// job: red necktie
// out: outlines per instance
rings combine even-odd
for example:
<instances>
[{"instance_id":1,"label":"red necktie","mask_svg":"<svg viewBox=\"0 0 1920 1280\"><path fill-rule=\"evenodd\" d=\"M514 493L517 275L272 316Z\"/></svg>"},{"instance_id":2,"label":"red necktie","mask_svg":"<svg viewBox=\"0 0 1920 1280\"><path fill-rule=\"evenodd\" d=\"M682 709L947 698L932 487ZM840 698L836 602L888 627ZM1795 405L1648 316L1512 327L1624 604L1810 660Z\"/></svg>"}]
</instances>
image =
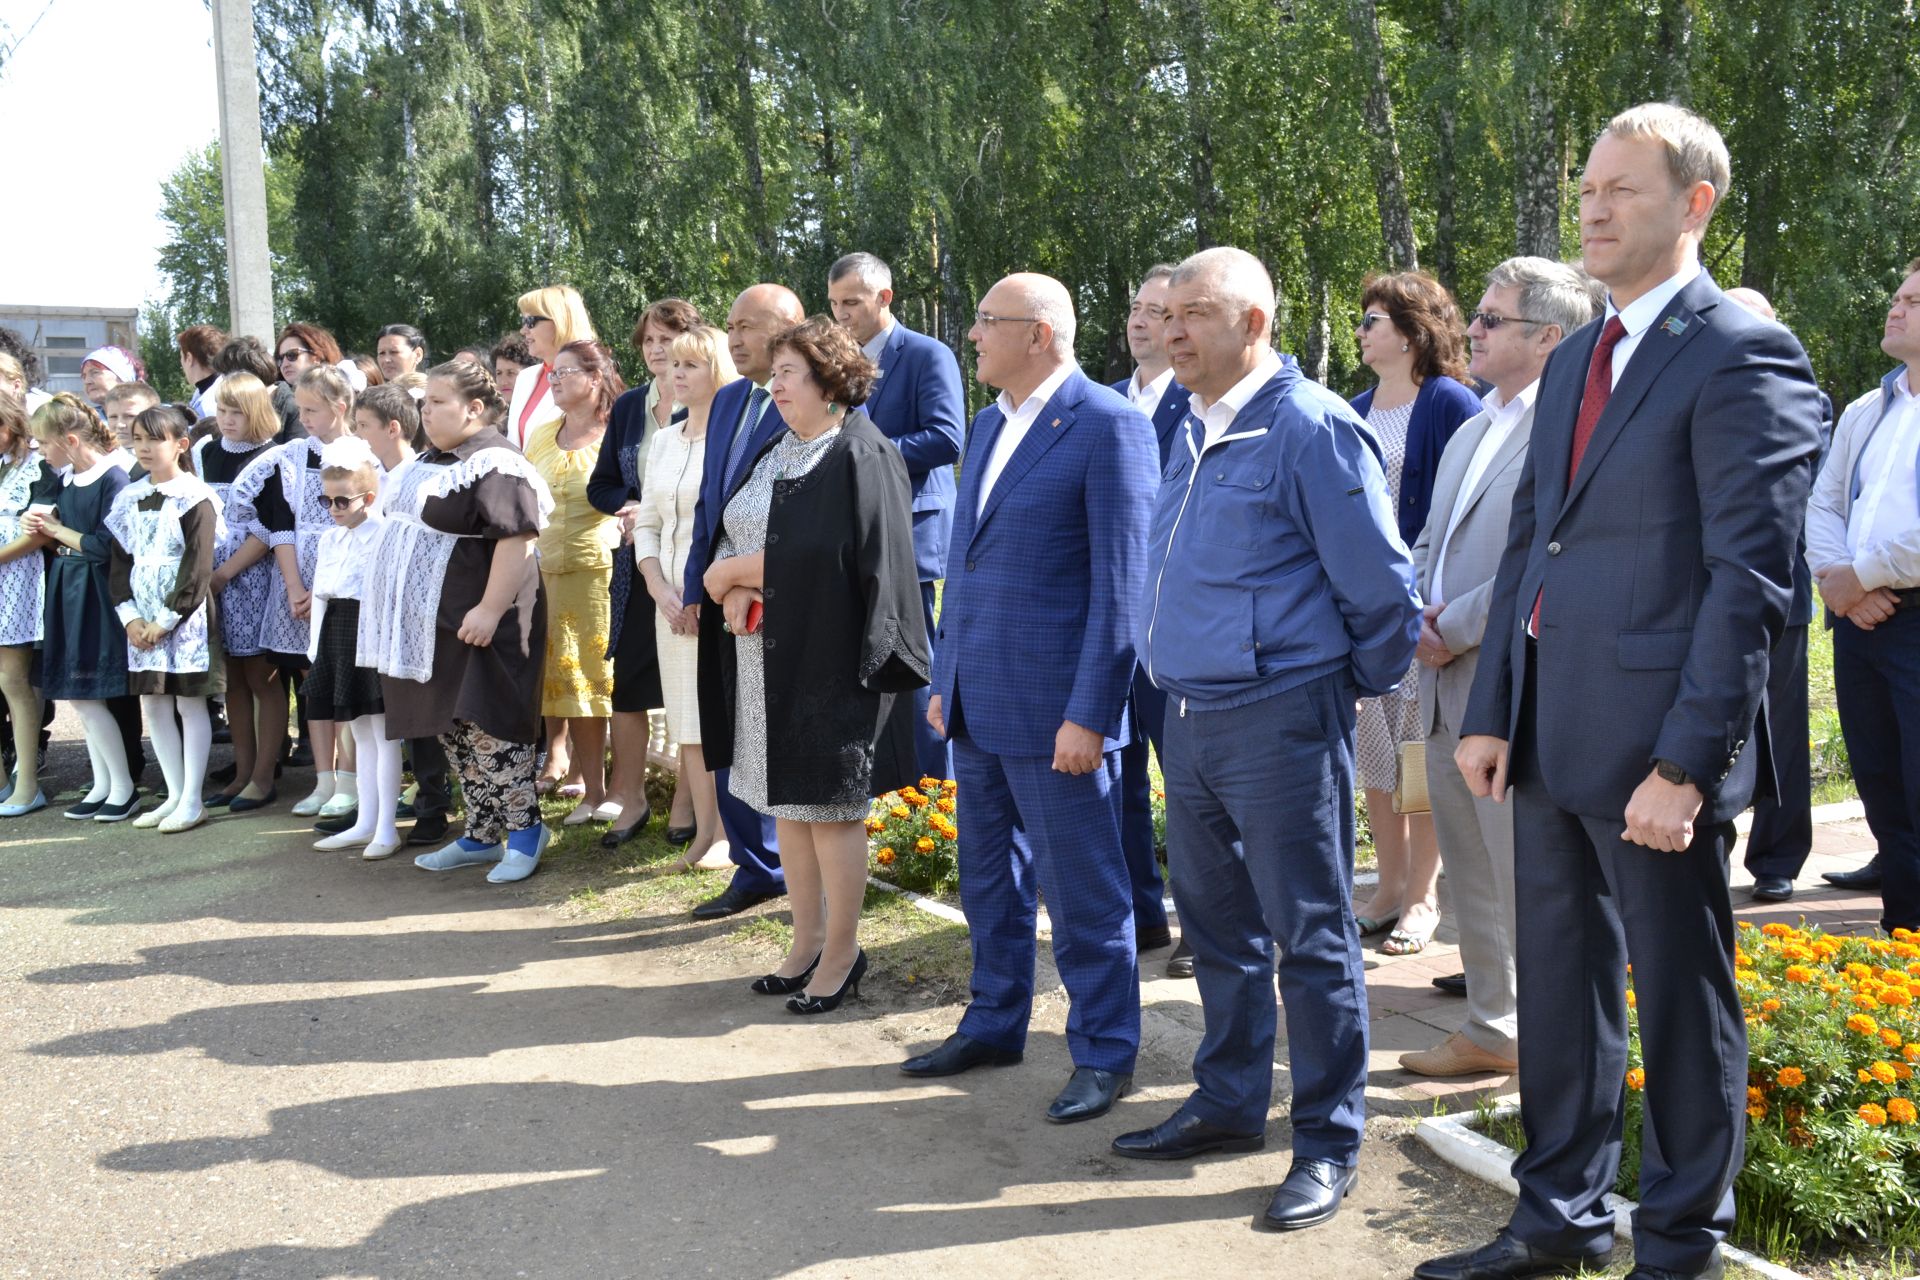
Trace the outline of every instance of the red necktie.
<instances>
[{"instance_id":1,"label":"red necktie","mask_svg":"<svg viewBox=\"0 0 1920 1280\"><path fill-rule=\"evenodd\" d=\"M1627 335L1623 325L1617 314L1608 319L1593 353L1576 423L1571 449L1567 485L1569 495L1585 452L1612 391L1612 355L1617 343ZM1530 635L1538 636L1543 590L1536 598L1528 629Z\"/></svg>"}]
</instances>

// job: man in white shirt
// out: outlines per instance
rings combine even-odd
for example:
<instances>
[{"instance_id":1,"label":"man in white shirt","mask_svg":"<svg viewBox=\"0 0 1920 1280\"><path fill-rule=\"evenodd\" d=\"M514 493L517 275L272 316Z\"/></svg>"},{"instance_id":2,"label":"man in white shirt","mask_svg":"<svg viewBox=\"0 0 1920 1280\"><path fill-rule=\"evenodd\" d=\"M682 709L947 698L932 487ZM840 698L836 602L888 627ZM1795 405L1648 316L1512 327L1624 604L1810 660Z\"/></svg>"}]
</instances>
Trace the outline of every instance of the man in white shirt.
<instances>
[{"instance_id":1,"label":"man in white shirt","mask_svg":"<svg viewBox=\"0 0 1920 1280\"><path fill-rule=\"evenodd\" d=\"M1920 752L1902 749L1903 736L1920 732L1920 493L1915 461L1920 447L1920 258L1913 260L1894 295L1885 322L1881 350L1901 363L1877 388L1855 401L1842 413L1810 502L1806 531L1808 559L1822 600L1833 616L1834 670L1838 709L1854 777L1878 846L1883 928L1920 928Z\"/></svg>"},{"instance_id":2,"label":"man in white shirt","mask_svg":"<svg viewBox=\"0 0 1920 1280\"><path fill-rule=\"evenodd\" d=\"M1429 521L1412 550L1424 612L1419 656L1422 723L1426 729L1430 804L1460 939L1468 1013L1464 1026L1435 1047L1401 1055L1401 1067L1419 1074L1447 1077L1517 1070L1513 820L1511 807L1473 796L1453 762L1517 487L1526 460L1540 375L1560 340L1589 322L1600 305L1597 285L1574 267L1537 257L1514 257L1496 266L1469 326L1472 375L1493 385L1482 412L1459 427L1439 460Z\"/></svg>"}]
</instances>

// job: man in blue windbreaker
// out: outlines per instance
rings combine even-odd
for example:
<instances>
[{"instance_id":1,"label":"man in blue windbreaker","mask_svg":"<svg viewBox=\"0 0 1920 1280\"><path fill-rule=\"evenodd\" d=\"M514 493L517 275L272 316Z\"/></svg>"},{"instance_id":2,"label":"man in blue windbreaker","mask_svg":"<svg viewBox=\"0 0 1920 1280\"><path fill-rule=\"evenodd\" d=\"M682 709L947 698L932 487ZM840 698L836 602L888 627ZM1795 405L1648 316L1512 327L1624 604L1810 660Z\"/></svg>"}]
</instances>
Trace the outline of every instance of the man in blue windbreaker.
<instances>
[{"instance_id":1,"label":"man in blue windbreaker","mask_svg":"<svg viewBox=\"0 0 1920 1280\"><path fill-rule=\"evenodd\" d=\"M1375 438L1348 406L1271 348L1275 289L1262 263L1241 249L1204 250L1179 265L1172 279L1166 337L1177 380L1193 393L1157 498L1135 646L1149 677L1167 696L1164 761L1171 877L1183 935L1191 941L1207 1029L1193 1064L1197 1089L1168 1121L1116 1139L1115 1152L1136 1158L1176 1159L1216 1150L1250 1151L1264 1146L1276 1027L1273 981L1276 953L1291 1055L1293 1164L1266 1211L1265 1224L1284 1231L1330 1220L1354 1182L1363 1129L1368 1017L1359 942L1349 898L1355 843L1353 736L1356 698L1387 692L1409 670L1421 619L1409 552L1399 537Z\"/></svg>"}]
</instances>

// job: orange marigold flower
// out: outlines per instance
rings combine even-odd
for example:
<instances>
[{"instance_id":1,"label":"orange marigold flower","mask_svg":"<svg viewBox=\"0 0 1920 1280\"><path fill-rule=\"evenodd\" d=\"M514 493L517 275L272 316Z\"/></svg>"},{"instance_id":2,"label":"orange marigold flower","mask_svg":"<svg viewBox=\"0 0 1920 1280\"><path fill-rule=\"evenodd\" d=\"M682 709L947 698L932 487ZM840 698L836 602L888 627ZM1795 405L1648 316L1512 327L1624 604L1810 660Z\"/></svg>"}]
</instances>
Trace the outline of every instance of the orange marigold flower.
<instances>
[{"instance_id":1,"label":"orange marigold flower","mask_svg":"<svg viewBox=\"0 0 1920 1280\"><path fill-rule=\"evenodd\" d=\"M1900 1047L1902 1038L1900 1032L1892 1028L1885 1028L1878 1033L1883 1044L1890 1048Z\"/></svg>"},{"instance_id":2,"label":"orange marigold flower","mask_svg":"<svg viewBox=\"0 0 1920 1280\"><path fill-rule=\"evenodd\" d=\"M1880 1005L1891 1007L1908 1007L1913 1004L1913 994L1903 987L1894 987L1890 986L1881 990L1877 998Z\"/></svg>"},{"instance_id":3,"label":"orange marigold flower","mask_svg":"<svg viewBox=\"0 0 1920 1280\"><path fill-rule=\"evenodd\" d=\"M1815 1136L1810 1130L1797 1125L1789 1129L1787 1136L1789 1145L1800 1148L1812 1148L1816 1141Z\"/></svg>"},{"instance_id":4,"label":"orange marigold flower","mask_svg":"<svg viewBox=\"0 0 1920 1280\"><path fill-rule=\"evenodd\" d=\"M1769 922L1761 927L1761 932L1765 935L1778 938L1790 935L1793 931L1791 927L1781 922Z\"/></svg>"},{"instance_id":5,"label":"orange marigold flower","mask_svg":"<svg viewBox=\"0 0 1920 1280\"><path fill-rule=\"evenodd\" d=\"M1889 1114L1882 1108L1875 1104L1868 1103L1860 1106L1856 1113L1859 1119L1871 1127L1879 1127L1886 1124Z\"/></svg>"},{"instance_id":6,"label":"orange marigold flower","mask_svg":"<svg viewBox=\"0 0 1920 1280\"><path fill-rule=\"evenodd\" d=\"M1872 970L1870 966L1859 962L1853 962L1846 966L1844 972L1850 980L1858 981L1872 976Z\"/></svg>"},{"instance_id":7,"label":"orange marigold flower","mask_svg":"<svg viewBox=\"0 0 1920 1280\"><path fill-rule=\"evenodd\" d=\"M1782 1113L1788 1124L1800 1124L1804 1118L1805 1109L1797 1105L1788 1105Z\"/></svg>"},{"instance_id":8,"label":"orange marigold flower","mask_svg":"<svg viewBox=\"0 0 1920 1280\"><path fill-rule=\"evenodd\" d=\"M909 818L911 814L911 810L906 804L900 804L892 807L889 811L894 818L904 819Z\"/></svg>"},{"instance_id":9,"label":"orange marigold flower","mask_svg":"<svg viewBox=\"0 0 1920 1280\"><path fill-rule=\"evenodd\" d=\"M1907 1043L1902 1050L1903 1057L1909 1062L1920 1062L1920 1043Z\"/></svg>"},{"instance_id":10,"label":"orange marigold flower","mask_svg":"<svg viewBox=\"0 0 1920 1280\"><path fill-rule=\"evenodd\" d=\"M1790 942L1780 946L1780 954L1791 960L1812 960L1816 958L1816 954L1813 949L1799 942Z\"/></svg>"},{"instance_id":11,"label":"orange marigold flower","mask_svg":"<svg viewBox=\"0 0 1920 1280\"><path fill-rule=\"evenodd\" d=\"M957 782L953 780L947 780L942 783L941 789L946 794L951 795L957 792Z\"/></svg>"},{"instance_id":12,"label":"orange marigold flower","mask_svg":"<svg viewBox=\"0 0 1920 1280\"><path fill-rule=\"evenodd\" d=\"M955 799L951 796L943 796L937 800L937 806L943 813L952 814L956 811L957 804Z\"/></svg>"},{"instance_id":13,"label":"orange marigold flower","mask_svg":"<svg viewBox=\"0 0 1920 1280\"><path fill-rule=\"evenodd\" d=\"M1871 1083L1872 1078L1869 1072L1866 1068L1859 1068L1856 1072L1857 1081L1862 1084Z\"/></svg>"},{"instance_id":14,"label":"orange marigold flower","mask_svg":"<svg viewBox=\"0 0 1920 1280\"><path fill-rule=\"evenodd\" d=\"M1764 1100L1764 1092L1761 1088L1753 1086L1749 1086L1747 1090L1747 1099L1749 1104L1762 1103Z\"/></svg>"},{"instance_id":15,"label":"orange marigold flower","mask_svg":"<svg viewBox=\"0 0 1920 1280\"><path fill-rule=\"evenodd\" d=\"M1636 994L1632 989L1628 989L1625 994L1626 998L1626 1003L1629 1008L1637 1008L1637 998Z\"/></svg>"},{"instance_id":16,"label":"orange marigold flower","mask_svg":"<svg viewBox=\"0 0 1920 1280\"><path fill-rule=\"evenodd\" d=\"M928 837L921 837L916 840L915 847L916 851L922 854L929 854L933 852L936 846L934 840Z\"/></svg>"},{"instance_id":17,"label":"orange marigold flower","mask_svg":"<svg viewBox=\"0 0 1920 1280\"><path fill-rule=\"evenodd\" d=\"M916 791L909 791L905 797L909 805L917 808L926 806L929 802L928 798Z\"/></svg>"},{"instance_id":18,"label":"orange marigold flower","mask_svg":"<svg viewBox=\"0 0 1920 1280\"><path fill-rule=\"evenodd\" d=\"M1803 984L1812 982L1814 978L1814 973L1812 969L1804 965L1789 965L1785 972L1786 979L1790 982Z\"/></svg>"},{"instance_id":19,"label":"orange marigold flower","mask_svg":"<svg viewBox=\"0 0 1920 1280\"><path fill-rule=\"evenodd\" d=\"M1897 1077L1900 1081L1905 1081L1913 1078L1914 1073L1912 1068L1904 1062L1894 1064Z\"/></svg>"},{"instance_id":20,"label":"orange marigold flower","mask_svg":"<svg viewBox=\"0 0 1920 1280\"><path fill-rule=\"evenodd\" d=\"M1898 941L1914 941L1920 935L1916 935L1913 931L1903 927L1896 927L1892 932L1891 937Z\"/></svg>"},{"instance_id":21,"label":"orange marigold flower","mask_svg":"<svg viewBox=\"0 0 1920 1280\"><path fill-rule=\"evenodd\" d=\"M1769 1013L1778 1011L1782 1007L1781 1000L1770 998L1763 1001L1761 1006L1763 1010Z\"/></svg>"},{"instance_id":22,"label":"orange marigold flower","mask_svg":"<svg viewBox=\"0 0 1920 1280\"><path fill-rule=\"evenodd\" d=\"M1806 1076L1800 1068L1792 1066L1788 1066L1781 1069L1776 1076L1776 1081L1780 1086L1790 1088L1802 1086L1806 1081Z\"/></svg>"},{"instance_id":23,"label":"orange marigold flower","mask_svg":"<svg viewBox=\"0 0 1920 1280\"><path fill-rule=\"evenodd\" d=\"M1894 1097L1889 1099L1885 1109L1888 1116L1894 1123L1904 1125L1914 1124L1920 1116L1913 1101L1903 1097Z\"/></svg>"},{"instance_id":24,"label":"orange marigold flower","mask_svg":"<svg viewBox=\"0 0 1920 1280\"><path fill-rule=\"evenodd\" d=\"M1872 1079L1882 1084L1891 1085L1897 1081L1898 1075L1892 1063L1877 1060L1866 1069Z\"/></svg>"},{"instance_id":25,"label":"orange marigold flower","mask_svg":"<svg viewBox=\"0 0 1920 1280\"><path fill-rule=\"evenodd\" d=\"M1638 1091L1644 1088L1645 1080L1645 1069L1635 1067L1627 1071L1625 1078L1625 1084L1628 1089Z\"/></svg>"},{"instance_id":26,"label":"orange marigold flower","mask_svg":"<svg viewBox=\"0 0 1920 1280\"><path fill-rule=\"evenodd\" d=\"M882 865L891 865L895 860L896 855L892 847L882 847L875 853L876 860Z\"/></svg>"},{"instance_id":27,"label":"orange marigold flower","mask_svg":"<svg viewBox=\"0 0 1920 1280\"><path fill-rule=\"evenodd\" d=\"M1870 1011L1878 1007L1878 1002L1873 995L1857 994L1851 998L1851 1003L1857 1008Z\"/></svg>"},{"instance_id":28,"label":"orange marigold flower","mask_svg":"<svg viewBox=\"0 0 1920 1280\"><path fill-rule=\"evenodd\" d=\"M878 818L869 817L865 823L865 829L870 834L877 834L885 829L885 822Z\"/></svg>"},{"instance_id":29,"label":"orange marigold flower","mask_svg":"<svg viewBox=\"0 0 1920 1280\"><path fill-rule=\"evenodd\" d=\"M1880 1028L1875 1019L1863 1013L1857 1013L1848 1017L1845 1025L1848 1030L1857 1034L1868 1036L1876 1035Z\"/></svg>"},{"instance_id":30,"label":"orange marigold flower","mask_svg":"<svg viewBox=\"0 0 1920 1280\"><path fill-rule=\"evenodd\" d=\"M1768 1107L1763 1101L1748 1106L1745 1113L1753 1120L1762 1120L1768 1115Z\"/></svg>"}]
</instances>

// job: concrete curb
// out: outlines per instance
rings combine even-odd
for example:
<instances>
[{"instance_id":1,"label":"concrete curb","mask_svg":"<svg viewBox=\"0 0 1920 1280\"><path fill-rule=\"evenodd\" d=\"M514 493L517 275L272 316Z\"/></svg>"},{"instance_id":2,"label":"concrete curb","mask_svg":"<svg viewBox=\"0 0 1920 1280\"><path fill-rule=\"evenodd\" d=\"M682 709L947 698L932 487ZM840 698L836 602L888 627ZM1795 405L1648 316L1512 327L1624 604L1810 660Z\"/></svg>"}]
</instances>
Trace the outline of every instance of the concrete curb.
<instances>
[{"instance_id":1,"label":"concrete curb","mask_svg":"<svg viewBox=\"0 0 1920 1280\"><path fill-rule=\"evenodd\" d=\"M1517 1195L1518 1188L1510 1170L1517 1153L1472 1128L1477 1116L1471 1111L1423 1118L1416 1126L1416 1137L1444 1160L1472 1176ZM1804 1275L1724 1242L1719 1248L1724 1258L1774 1280L1810 1280ZM1638 1206L1634 1202L1610 1193L1605 1199L1615 1214L1615 1236L1624 1241L1631 1241L1631 1215ZM1518 1105L1504 1102L1494 1108L1494 1116L1508 1116L1518 1113Z\"/></svg>"}]
</instances>

